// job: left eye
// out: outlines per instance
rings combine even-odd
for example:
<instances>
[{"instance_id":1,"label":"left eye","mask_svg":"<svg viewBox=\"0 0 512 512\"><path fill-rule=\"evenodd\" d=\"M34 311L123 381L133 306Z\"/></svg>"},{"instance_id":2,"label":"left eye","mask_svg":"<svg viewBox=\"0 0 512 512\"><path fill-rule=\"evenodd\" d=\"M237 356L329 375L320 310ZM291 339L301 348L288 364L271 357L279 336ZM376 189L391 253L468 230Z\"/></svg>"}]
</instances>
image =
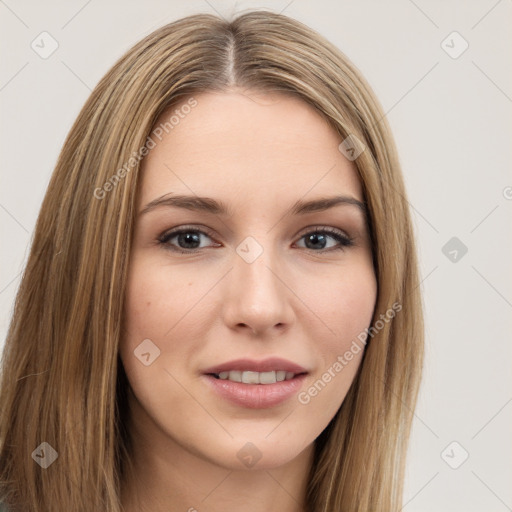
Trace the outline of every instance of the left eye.
<instances>
[{"instance_id":1,"label":"left eye","mask_svg":"<svg viewBox=\"0 0 512 512\"><path fill-rule=\"evenodd\" d=\"M328 252L324 249L333 250L341 249L353 245L352 239L347 236L342 232L337 230L323 228L311 231L301 236L300 240L305 239L305 248L319 253L319 248L323 252ZM181 229L165 233L157 240L171 250L183 253L191 253L199 249L206 247L201 245L201 236L211 238L208 234L201 230L186 228ZM328 247L328 240L332 239L335 243ZM174 239L176 239L178 246L170 242Z\"/></svg>"},{"instance_id":2,"label":"left eye","mask_svg":"<svg viewBox=\"0 0 512 512\"><path fill-rule=\"evenodd\" d=\"M326 249L327 239L331 239L339 244L328 248L335 250L344 248L353 245L353 240L338 230L325 229L320 229L309 232L301 237L301 239L305 239L306 248L314 250L320 246L320 249Z\"/></svg>"}]
</instances>

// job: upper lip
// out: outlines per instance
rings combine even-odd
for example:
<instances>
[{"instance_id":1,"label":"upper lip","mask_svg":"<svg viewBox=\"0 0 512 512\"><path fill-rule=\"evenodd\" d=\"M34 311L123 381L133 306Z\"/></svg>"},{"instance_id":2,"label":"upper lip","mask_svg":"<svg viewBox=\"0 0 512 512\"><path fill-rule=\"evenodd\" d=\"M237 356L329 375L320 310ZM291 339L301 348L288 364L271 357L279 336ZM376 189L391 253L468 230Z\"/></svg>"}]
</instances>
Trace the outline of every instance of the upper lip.
<instances>
[{"instance_id":1,"label":"upper lip","mask_svg":"<svg viewBox=\"0 0 512 512\"><path fill-rule=\"evenodd\" d=\"M280 370L294 373L295 374L307 373L307 370L301 366L288 360L280 358L274 357L259 361L248 359L239 359L230 361L213 366L204 370L204 374L219 374L220 372L231 371L250 371L259 372L278 371Z\"/></svg>"}]
</instances>

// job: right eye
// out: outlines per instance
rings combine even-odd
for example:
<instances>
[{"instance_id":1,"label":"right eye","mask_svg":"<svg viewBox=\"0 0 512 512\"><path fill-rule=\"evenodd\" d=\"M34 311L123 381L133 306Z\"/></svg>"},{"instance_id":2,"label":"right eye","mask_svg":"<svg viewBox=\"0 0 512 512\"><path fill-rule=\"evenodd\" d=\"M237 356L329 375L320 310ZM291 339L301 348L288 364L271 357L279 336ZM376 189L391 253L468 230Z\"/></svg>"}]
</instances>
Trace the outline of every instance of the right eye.
<instances>
[{"instance_id":1,"label":"right eye","mask_svg":"<svg viewBox=\"0 0 512 512\"><path fill-rule=\"evenodd\" d=\"M197 252L198 249L202 249L201 244L201 236L210 238L209 234L196 228L188 227L183 227L171 231L167 231L158 238L159 243L163 244L166 249L183 253L190 253ZM175 238L175 244L173 241Z\"/></svg>"}]
</instances>

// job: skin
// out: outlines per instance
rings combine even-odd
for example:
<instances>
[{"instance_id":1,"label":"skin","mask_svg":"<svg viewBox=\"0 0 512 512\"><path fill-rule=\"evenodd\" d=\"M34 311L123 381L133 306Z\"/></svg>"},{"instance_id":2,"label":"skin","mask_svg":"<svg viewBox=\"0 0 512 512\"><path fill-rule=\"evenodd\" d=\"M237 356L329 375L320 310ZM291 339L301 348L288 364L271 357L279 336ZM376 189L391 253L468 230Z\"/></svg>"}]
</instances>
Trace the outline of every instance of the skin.
<instances>
[{"instance_id":1,"label":"skin","mask_svg":"<svg viewBox=\"0 0 512 512\"><path fill-rule=\"evenodd\" d=\"M119 352L129 381L130 427L136 476L123 483L122 503L127 511L220 511L225 510L302 512L305 490L313 453L313 443L338 410L354 378L363 354L362 350L307 404L300 403L296 394L281 405L263 409L250 409L232 404L214 393L205 383L201 371L213 365L240 358L265 359L276 355L299 364L309 371L300 391L307 390L350 346L360 332L370 325L376 298L377 287L364 213L355 205L343 204L324 211L293 216L286 212L296 201L343 195L363 201L362 188L354 165L337 149L342 139L312 107L292 96L236 90L195 95L198 104L144 158L137 212L141 212L148 203L166 194L183 194L212 197L229 205L232 215L218 215L162 205L137 216L126 293L125 326ZM177 236L161 244L161 234L186 225L212 234L199 234L200 246L186 255L170 250L195 246ZM264 251L250 264L235 251L248 235L254 238ZM161 354L147 367L133 353L144 339L151 339ZM345 248L327 232L308 245L308 234L316 228L332 228L351 238L354 244ZM249 441L255 446L262 459L249 469L236 455Z\"/></svg>"}]
</instances>

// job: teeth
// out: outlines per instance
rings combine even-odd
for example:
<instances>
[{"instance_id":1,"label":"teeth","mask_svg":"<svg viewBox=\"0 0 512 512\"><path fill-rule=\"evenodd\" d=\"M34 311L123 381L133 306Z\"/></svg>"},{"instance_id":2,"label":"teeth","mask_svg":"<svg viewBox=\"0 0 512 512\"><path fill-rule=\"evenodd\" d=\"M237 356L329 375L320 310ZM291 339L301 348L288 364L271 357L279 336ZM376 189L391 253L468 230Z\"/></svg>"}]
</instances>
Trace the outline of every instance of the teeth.
<instances>
[{"instance_id":1,"label":"teeth","mask_svg":"<svg viewBox=\"0 0 512 512\"><path fill-rule=\"evenodd\" d=\"M280 370L278 371L259 372L249 371L226 371L218 373L218 378L222 380L228 380L236 382L241 382L247 384L271 384L291 379L296 375L292 372L288 372Z\"/></svg>"},{"instance_id":2,"label":"teeth","mask_svg":"<svg viewBox=\"0 0 512 512\"><path fill-rule=\"evenodd\" d=\"M222 373L226 373L226 379L237 382L242 382L242 372L240 371L232 371L230 372L224 372Z\"/></svg>"},{"instance_id":3,"label":"teeth","mask_svg":"<svg viewBox=\"0 0 512 512\"><path fill-rule=\"evenodd\" d=\"M259 382L259 376L258 372L246 371L245 370L242 374L242 383L251 384L258 384Z\"/></svg>"},{"instance_id":4,"label":"teeth","mask_svg":"<svg viewBox=\"0 0 512 512\"><path fill-rule=\"evenodd\" d=\"M269 372L263 372L259 374L259 382L262 384L271 384L276 382L276 373L275 371L271 371Z\"/></svg>"}]
</instances>

